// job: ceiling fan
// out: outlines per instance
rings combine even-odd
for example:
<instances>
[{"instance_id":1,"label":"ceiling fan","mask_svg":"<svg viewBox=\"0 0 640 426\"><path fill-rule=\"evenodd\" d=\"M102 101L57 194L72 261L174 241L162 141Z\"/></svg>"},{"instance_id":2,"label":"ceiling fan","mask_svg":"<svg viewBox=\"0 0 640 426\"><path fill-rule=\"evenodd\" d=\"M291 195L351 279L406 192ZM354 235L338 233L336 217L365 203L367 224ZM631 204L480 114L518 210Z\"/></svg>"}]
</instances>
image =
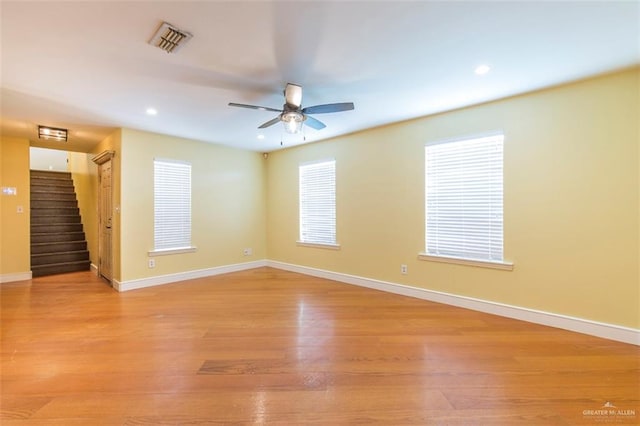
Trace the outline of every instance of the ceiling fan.
<instances>
[{"instance_id":1,"label":"ceiling fan","mask_svg":"<svg viewBox=\"0 0 640 426\"><path fill-rule=\"evenodd\" d=\"M229 103L228 106L239 107L267 111L280 112L278 116L264 123L257 128L261 129L266 128L279 122L283 122L285 129L288 133L298 133L302 129L303 123L317 130L321 130L327 126L323 123L308 114L317 114L339 112L353 110L355 105L351 102L335 103L318 105L302 108L302 87L288 82L284 91L285 103L281 109L259 106L235 103Z\"/></svg>"}]
</instances>

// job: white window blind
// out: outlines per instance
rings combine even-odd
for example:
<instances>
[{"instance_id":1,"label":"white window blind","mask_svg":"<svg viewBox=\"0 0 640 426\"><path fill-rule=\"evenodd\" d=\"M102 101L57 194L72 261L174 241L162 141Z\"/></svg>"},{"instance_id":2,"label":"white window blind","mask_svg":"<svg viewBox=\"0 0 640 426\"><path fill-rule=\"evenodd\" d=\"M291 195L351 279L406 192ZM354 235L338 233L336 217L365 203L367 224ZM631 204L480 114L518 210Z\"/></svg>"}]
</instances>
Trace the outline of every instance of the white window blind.
<instances>
[{"instance_id":1,"label":"white window blind","mask_svg":"<svg viewBox=\"0 0 640 426\"><path fill-rule=\"evenodd\" d=\"M300 241L304 243L311 243L335 245L336 241L335 174L335 160L299 165L299 203Z\"/></svg>"},{"instance_id":2,"label":"white window blind","mask_svg":"<svg viewBox=\"0 0 640 426\"><path fill-rule=\"evenodd\" d=\"M426 250L428 255L494 262L503 262L503 134L486 137L426 145L425 151L426 177Z\"/></svg>"},{"instance_id":3,"label":"white window blind","mask_svg":"<svg viewBox=\"0 0 640 426\"><path fill-rule=\"evenodd\" d=\"M170 160L163 160L155 159L154 165L154 250L161 250L182 249L191 247L191 164Z\"/></svg>"}]
</instances>

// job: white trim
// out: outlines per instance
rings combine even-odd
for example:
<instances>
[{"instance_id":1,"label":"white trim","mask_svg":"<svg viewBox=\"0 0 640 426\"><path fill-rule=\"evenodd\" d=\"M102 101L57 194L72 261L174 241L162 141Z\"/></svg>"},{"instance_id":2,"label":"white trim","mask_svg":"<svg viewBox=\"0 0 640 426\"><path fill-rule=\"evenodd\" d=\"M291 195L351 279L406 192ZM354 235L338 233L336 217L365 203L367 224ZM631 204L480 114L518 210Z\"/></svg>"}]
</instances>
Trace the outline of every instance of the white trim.
<instances>
[{"instance_id":1,"label":"white trim","mask_svg":"<svg viewBox=\"0 0 640 426\"><path fill-rule=\"evenodd\" d=\"M96 275L98 275L98 266L92 263L90 265L90 271Z\"/></svg>"},{"instance_id":2,"label":"white trim","mask_svg":"<svg viewBox=\"0 0 640 426\"><path fill-rule=\"evenodd\" d=\"M306 166L310 165L319 164L327 162L334 162L336 161L335 157L328 157L326 158L319 159L315 160L311 160L298 163L299 168L301 166Z\"/></svg>"},{"instance_id":3,"label":"white trim","mask_svg":"<svg viewBox=\"0 0 640 426\"><path fill-rule=\"evenodd\" d=\"M585 334L640 346L640 330L631 328L537 310L436 291L346 274L270 260L260 260L256 261L222 266L173 274L152 277L122 282L113 279L113 287L120 292L166 284L181 281L252 269L266 266L363 287L473 310ZM22 274L9 274L0 276L0 282L4 282L7 277L18 277L14 281L31 279L31 272Z\"/></svg>"},{"instance_id":4,"label":"white trim","mask_svg":"<svg viewBox=\"0 0 640 426\"><path fill-rule=\"evenodd\" d=\"M465 135L433 140L427 141L424 146L438 145L439 144L457 142L466 140L491 138L499 136L504 136L504 130L493 130L491 131L482 132L476 133L472 133Z\"/></svg>"},{"instance_id":5,"label":"white trim","mask_svg":"<svg viewBox=\"0 0 640 426\"><path fill-rule=\"evenodd\" d=\"M115 151L113 150L106 150L95 156L92 159L93 162L98 165L101 165L112 159L115 155Z\"/></svg>"},{"instance_id":6,"label":"white trim","mask_svg":"<svg viewBox=\"0 0 640 426\"><path fill-rule=\"evenodd\" d=\"M192 163L188 161L161 157L154 157L154 161L169 163L179 164L192 166Z\"/></svg>"},{"instance_id":7,"label":"white trim","mask_svg":"<svg viewBox=\"0 0 640 426\"><path fill-rule=\"evenodd\" d=\"M296 241L296 244L299 246L317 248L327 249L338 250L341 248L340 244L334 243L318 243L314 242Z\"/></svg>"},{"instance_id":8,"label":"white trim","mask_svg":"<svg viewBox=\"0 0 640 426\"><path fill-rule=\"evenodd\" d=\"M150 250L148 252L148 257L157 256L171 255L176 254L193 253L197 251L197 247L191 246L192 247L166 249Z\"/></svg>"},{"instance_id":9,"label":"white trim","mask_svg":"<svg viewBox=\"0 0 640 426\"><path fill-rule=\"evenodd\" d=\"M121 282L114 279L112 282L113 287L118 291L121 292L166 284L181 281L211 276L234 272L242 271L266 266L267 260L259 260L257 261L227 265L198 270L189 271L178 273L151 277Z\"/></svg>"},{"instance_id":10,"label":"white trim","mask_svg":"<svg viewBox=\"0 0 640 426\"><path fill-rule=\"evenodd\" d=\"M640 346L640 329L636 329L579 318L510 305L425 289L394 283L318 269L275 261L267 260L266 266L369 288L387 292L431 301L529 322L576 332Z\"/></svg>"},{"instance_id":11,"label":"white trim","mask_svg":"<svg viewBox=\"0 0 640 426\"><path fill-rule=\"evenodd\" d=\"M30 280L32 279L32 272L30 271L28 272L12 273L0 275L0 283L6 283L19 281Z\"/></svg>"},{"instance_id":12,"label":"white trim","mask_svg":"<svg viewBox=\"0 0 640 426\"><path fill-rule=\"evenodd\" d=\"M487 268L510 271L514 269L513 263L504 261L500 262L496 261L476 260L470 259L432 255L425 253L418 253L418 259L420 260L463 265Z\"/></svg>"}]
</instances>

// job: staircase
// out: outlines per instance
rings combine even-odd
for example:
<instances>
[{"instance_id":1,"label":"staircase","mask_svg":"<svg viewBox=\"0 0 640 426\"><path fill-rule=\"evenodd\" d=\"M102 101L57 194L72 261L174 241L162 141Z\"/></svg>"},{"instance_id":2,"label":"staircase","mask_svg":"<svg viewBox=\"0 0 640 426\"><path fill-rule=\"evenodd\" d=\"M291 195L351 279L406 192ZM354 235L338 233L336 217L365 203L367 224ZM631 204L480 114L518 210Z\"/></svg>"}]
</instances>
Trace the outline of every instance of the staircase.
<instances>
[{"instance_id":1,"label":"staircase","mask_svg":"<svg viewBox=\"0 0 640 426\"><path fill-rule=\"evenodd\" d=\"M30 180L31 184L31 268L33 277L43 276L69 272L89 270L90 266L89 254L77 203L76 196L71 174L66 172L59 172L31 170Z\"/></svg>"}]
</instances>

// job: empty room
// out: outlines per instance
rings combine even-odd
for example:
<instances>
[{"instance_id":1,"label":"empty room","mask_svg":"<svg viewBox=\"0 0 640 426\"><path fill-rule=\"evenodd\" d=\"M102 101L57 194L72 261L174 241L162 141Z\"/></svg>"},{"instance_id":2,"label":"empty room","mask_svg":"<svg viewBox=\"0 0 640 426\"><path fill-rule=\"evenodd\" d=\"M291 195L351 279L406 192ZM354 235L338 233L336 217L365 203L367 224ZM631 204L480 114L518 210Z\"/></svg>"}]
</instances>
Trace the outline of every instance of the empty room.
<instances>
[{"instance_id":1,"label":"empty room","mask_svg":"<svg viewBox=\"0 0 640 426\"><path fill-rule=\"evenodd\" d=\"M205 424L555 425L640 424L640 1L506 2L478 1L1 1L0 187L0 424L5 425L185 425Z\"/></svg>"}]
</instances>

